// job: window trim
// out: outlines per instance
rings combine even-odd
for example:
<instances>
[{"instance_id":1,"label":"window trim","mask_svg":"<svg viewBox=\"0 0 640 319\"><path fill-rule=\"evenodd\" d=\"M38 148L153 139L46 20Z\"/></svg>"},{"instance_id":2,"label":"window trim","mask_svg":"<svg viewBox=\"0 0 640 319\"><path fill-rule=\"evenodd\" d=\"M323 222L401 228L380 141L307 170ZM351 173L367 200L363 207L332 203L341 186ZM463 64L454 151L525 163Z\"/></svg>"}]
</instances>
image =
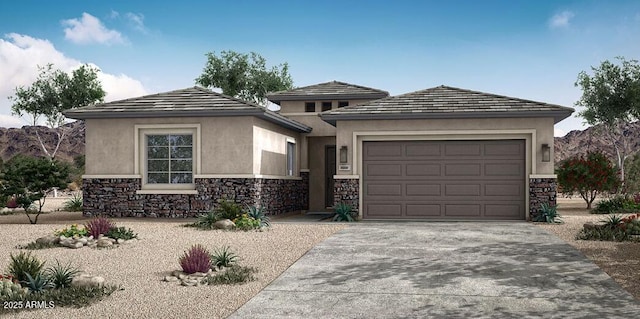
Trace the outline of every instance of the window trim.
<instances>
[{"instance_id":1,"label":"window trim","mask_svg":"<svg viewBox=\"0 0 640 319\"><path fill-rule=\"evenodd\" d=\"M286 137L285 147L285 151L286 169L285 176L291 177L292 176L296 176L296 163L297 165L296 156L297 151L296 148L296 143L295 139L287 138ZM292 145L292 153L289 152L289 145ZM290 161L291 163L291 168L290 165Z\"/></svg>"},{"instance_id":2,"label":"window trim","mask_svg":"<svg viewBox=\"0 0 640 319\"><path fill-rule=\"evenodd\" d=\"M151 184L147 183L147 168L146 135L192 134L193 138L192 148L193 146L193 167L192 165L193 179L197 175L201 173L201 129L200 124L152 124L150 125L135 125L135 149L134 160L136 164L134 166L135 174L141 176L141 190L195 190L195 182L182 184Z\"/></svg>"},{"instance_id":3,"label":"window trim","mask_svg":"<svg viewBox=\"0 0 640 319\"><path fill-rule=\"evenodd\" d=\"M316 102L305 102L305 113L315 113L316 111ZM313 105L313 110L310 110L311 105Z\"/></svg>"},{"instance_id":4,"label":"window trim","mask_svg":"<svg viewBox=\"0 0 640 319\"><path fill-rule=\"evenodd\" d=\"M344 107L349 106L349 101L338 101L338 108L340 108Z\"/></svg>"},{"instance_id":5,"label":"window trim","mask_svg":"<svg viewBox=\"0 0 640 319\"><path fill-rule=\"evenodd\" d=\"M321 110L322 112L331 110L332 108L332 104L334 104L330 101L326 101L321 103ZM328 108L325 107L328 106Z\"/></svg>"}]
</instances>

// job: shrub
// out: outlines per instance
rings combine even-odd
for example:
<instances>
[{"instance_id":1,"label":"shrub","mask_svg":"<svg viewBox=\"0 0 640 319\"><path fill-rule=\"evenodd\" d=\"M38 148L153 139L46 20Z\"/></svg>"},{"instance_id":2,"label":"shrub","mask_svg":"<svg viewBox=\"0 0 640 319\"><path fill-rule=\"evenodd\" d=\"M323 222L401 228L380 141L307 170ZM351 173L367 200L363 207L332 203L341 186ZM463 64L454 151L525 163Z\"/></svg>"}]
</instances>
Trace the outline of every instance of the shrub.
<instances>
[{"instance_id":1,"label":"shrub","mask_svg":"<svg viewBox=\"0 0 640 319\"><path fill-rule=\"evenodd\" d=\"M180 265L185 273L190 274L197 272L201 272L206 273L211 269L211 259L210 254L203 246L199 245L193 245L179 260Z\"/></svg>"},{"instance_id":2,"label":"shrub","mask_svg":"<svg viewBox=\"0 0 640 319\"><path fill-rule=\"evenodd\" d=\"M30 252L27 253L21 252L15 256L12 254L10 255L11 261L9 265L8 272L14 278L20 282L23 283L27 282L28 278L27 275L33 278L37 277L40 274L45 262L41 262L34 256L32 256Z\"/></svg>"},{"instance_id":3,"label":"shrub","mask_svg":"<svg viewBox=\"0 0 640 319\"><path fill-rule=\"evenodd\" d=\"M10 197L7 201L5 206L8 208L9 208L13 209L18 207L18 204L15 197Z\"/></svg>"},{"instance_id":4,"label":"shrub","mask_svg":"<svg viewBox=\"0 0 640 319\"><path fill-rule=\"evenodd\" d=\"M609 199L604 199L597 203L595 208L590 211L591 213L596 214L622 213L640 211L640 204L636 203L635 198L631 198L624 196L616 196Z\"/></svg>"},{"instance_id":5,"label":"shrub","mask_svg":"<svg viewBox=\"0 0 640 319\"><path fill-rule=\"evenodd\" d=\"M52 284L54 288L65 288L70 287L73 279L80 271L76 268L71 266L70 262L64 265L57 260L56 259L56 264L47 268L44 272L45 275L50 278Z\"/></svg>"},{"instance_id":6,"label":"shrub","mask_svg":"<svg viewBox=\"0 0 640 319\"><path fill-rule=\"evenodd\" d=\"M69 227L66 227L53 233L57 236L64 236L69 238L77 236L78 237L84 237L88 235L89 233L88 229L86 227L80 228L79 229L78 224L74 224Z\"/></svg>"},{"instance_id":7,"label":"shrub","mask_svg":"<svg viewBox=\"0 0 640 319\"><path fill-rule=\"evenodd\" d=\"M227 267L231 266L237 262L238 256L231 252L229 246L226 246L220 249L216 249L211 256L211 266L216 268Z\"/></svg>"},{"instance_id":8,"label":"shrub","mask_svg":"<svg viewBox=\"0 0 640 319\"><path fill-rule=\"evenodd\" d=\"M4 300L8 299L19 298L26 296L29 292L28 288L21 286L19 282L10 276L4 276L0 275L0 299Z\"/></svg>"},{"instance_id":9,"label":"shrub","mask_svg":"<svg viewBox=\"0 0 640 319\"><path fill-rule=\"evenodd\" d=\"M260 228L262 222L258 219L254 219L253 217L250 217L246 214L244 214L239 217L233 220L234 223L236 228L237 229L246 231L254 229Z\"/></svg>"},{"instance_id":10,"label":"shrub","mask_svg":"<svg viewBox=\"0 0 640 319\"><path fill-rule=\"evenodd\" d=\"M248 206L247 211L247 215L250 217L260 221L260 227L266 227L270 226L270 218L264 214L265 211L264 207L250 206Z\"/></svg>"},{"instance_id":11,"label":"shrub","mask_svg":"<svg viewBox=\"0 0 640 319\"><path fill-rule=\"evenodd\" d=\"M70 287L66 288L45 290L40 293L34 294L30 294L26 296L14 296L13 298L2 300L5 301L42 302L53 305L56 307L74 307L76 308L85 307L95 302L102 300L104 297L109 296L116 290L121 290L120 286L106 285L105 286L95 287ZM0 308L0 314L4 312L19 311L26 309L24 307L20 309L8 309Z\"/></svg>"},{"instance_id":12,"label":"shrub","mask_svg":"<svg viewBox=\"0 0 640 319\"><path fill-rule=\"evenodd\" d=\"M112 227L116 227L111 221L106 218L102 217L98 217L88 222L85 226L87 230L89 235L97 239L101 235L106 235Z\"/></svg>"},{"instance_id":13,"label":"shrub","mask_svg":"<svg viewBox=\"0 0 640 319\"><path fill-rule=\"evenodd\" d=\"M217 220L218 222L218 216L216 212L214 211L210 211L209 213L200 215L195 223L191 224L188 225L203 229L215 229L214 225Z\"/></svg>"},{"instance_id":14,"label":"shrub","mask_svg":"<svg viewBox=\"0 0 640 319\"><path fill-rule=\"evenodd\" d=\"M547 203L542 203L540 207L539 213L537 217L536 221L550 223L561 223L560 217L561 217L559 213L557 211L557 205L550 205Z\"/></svg>"},{"instance_id":15,"label":"shrub","mask_svg":"<svg viewBox=\"0 0 640 319\"><path fill-rule=\"evenodd\" d=\"M597 152L590 152L585 155L580 155L572 157L562 162L557 169L558 182L565 192L578 192L587 204L587 209L590 209L592 203L598 194L605 191L611 191L615 189L619 186L620 182L617 169L609 161L604 154Z\"/></svg>"},{"instance_id":16,"label":"shrub","mask_svg":"<svg viewBox=\"0 0 640 319\"><path fill-rule=\"evenodd\" d=\"M335 214L332 220L335 221L339 221L350 222L355 221L355 215L353 211L351 206L343 203L340 203L335 206Z\"/></svg>"},{"instance_id":17,"label":"shrub","mask_svg":"<svg viewBox=\"0 0 640 319\"><path fill-rule=\"evenodd\" d=\"M83 198L81 194L74 194L71 198L64 202L64 207L63 207L65 211L75 212L84 210L83 209Z\"/></svg>"},{"instance_id":18,"label":"shrub","mask_svg":"<svg viewBox=\"0 0 640 319\"><path fill-rule=\"evenodd\" d=\"M215 214L218 218L218 220L227 219L234 220L242 215L242 209L240 205L231 201L225 199L225 200L220 201L219 206L214 210Z\"/></svg>"},{"instance_id":19,"label":"shrub","mask_svg":"<svg viewBox=\"0 0 640 319\"><path fill-rule=\"evenodd\" d=\"M48 242L44 243L39 243L35 241L27 244L23 246L18 246L17 248L21 249L34 250L47 249L59 247L61 246L58 244Z\"/></svg>"},{"instance_id":20,"label":"shrub","mask_svg":"<svg viewBox=\"0 0 640 319\"><path fill-rule=\"evenodd\" d=\"M137 238L137 234L133 232L134 231L129 228L123 227L112 227L106 234L105 236L115 239L121 239L128 240L132 239Z\"/></svg>"},{"instance_id":21,"label":"shrub","mask_svg":"<svg viewBox=\"0 0 640 319\"><path fill-rule=\"evenodd\" d=\"M255 280L254 273L257 272L255 268L242 266L234 265L221 274L217 274L213 276L209 276L203 281L210 285L233 284L238 284L246 282Z\"/></svg>"}]
</instances>

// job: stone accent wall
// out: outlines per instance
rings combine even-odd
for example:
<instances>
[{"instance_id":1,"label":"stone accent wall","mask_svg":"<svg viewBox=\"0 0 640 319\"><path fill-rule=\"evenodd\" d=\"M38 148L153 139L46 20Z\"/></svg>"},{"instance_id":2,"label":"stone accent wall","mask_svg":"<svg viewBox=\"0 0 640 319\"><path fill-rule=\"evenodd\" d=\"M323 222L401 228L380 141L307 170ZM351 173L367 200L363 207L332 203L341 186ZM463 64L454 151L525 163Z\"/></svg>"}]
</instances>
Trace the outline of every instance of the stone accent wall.
<instances>
[{"instance_id":1,"label":"stone accent wall","mask_svg":"<svg viewBox=\"0 0 640 319\"><path fill-rule=\"evenodd\" d=\"M539 208L542 203L547 203L550 205L556 205L557 187L557 178L529 178L529 208L530 220L535 220L535 218L539 213Z\"/></svg>"},{"instance_id":2,"label":"stone accent wall","mask_svg":"<svg viewBox=\"0 0 640 319\"><path fill-rule=\"evenodd\" d=\"M359 179L335 179L334 184L334 205L338 203L344 203L350 205L356 212L359 208Z\"/></svg>"},{"instance_id":3,"label":"stone accent wall","mask_svg":"<svg viewBox=\"0 0 640 319\"><path fill-rule=\"evenodd\" d=\"M254 205L265 207L266 213L272 215L301 210L308 209L308 172L306 177L301 180L289 179L223 178L201 179L195 179L197 194L135 194L141 187L141 179L83 179L84 205L83 215L88 217L101 215L113 217L162 217L179 218L194 217L214 209L220 199L226 199L233 200L243 206L248 205Z\"/></svg>"}]
</instances>

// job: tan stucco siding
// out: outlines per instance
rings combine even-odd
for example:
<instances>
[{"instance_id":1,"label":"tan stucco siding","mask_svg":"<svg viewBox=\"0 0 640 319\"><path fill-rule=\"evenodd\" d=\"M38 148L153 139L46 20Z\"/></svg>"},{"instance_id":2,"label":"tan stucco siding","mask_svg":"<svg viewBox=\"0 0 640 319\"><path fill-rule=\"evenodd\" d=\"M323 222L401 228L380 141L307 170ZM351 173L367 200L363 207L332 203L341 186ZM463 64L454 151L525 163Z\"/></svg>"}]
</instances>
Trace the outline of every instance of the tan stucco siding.
<instances>
[{"instance_id":1,"label":"tan stucco siding","mask_svg":"<svg viewBox=\"0 0 640 319\"><path fill-rule=\"evenodd\" d=\"M296 151L295 158L294 176L299 176L300 158L300 139L299 134L263 120L255 118L253 126L253 174L284 176L287 174L286 147L288 141L294 142Z\"/></svg>"},{"instance_id":2,"label":"tan stucco siding","mask_svg":"<svg viewBox=\"0 0 640 319\"><path fill-rule=\"evenodd\" d=\"M135 173L140 164L135 161L135 147L136 125L151 126L161 128L166 124L177 125L200 125L201 131L201 170L198 174L251 174L253 170L253 117L228 117L210 118L185 117L180 118L91 119L86 120L86 175L129 175Z\"/></svg>"},{"instance_id":3,"label":"tan stucco siding","mask_svg":"<svg viewBox=\"0 0 640 319\"><path fill-rule=\"evenodd\" d=\"M366 138L373 139L480 139L484 138L493 139L502 137L509 138L528 138L530 142L528 153L536 161L530 160L527 168L530 174L553 174L554 170L553 161L553 127L554 123L553 118L495 118L491 119L435 119L413 120L381 120L337 121L337 137L336 144L338 149L342 146L348 146L348 162L352 167L351 174L358 175L359 158L357 152L354 162L354 140ZM551 148L551 162L542 162L542 156L540 151L542 144L549 144ZM356 144L356 149L362 146ZM347 174L341 170L340 174Z\"/></svg>"}]
</instances>

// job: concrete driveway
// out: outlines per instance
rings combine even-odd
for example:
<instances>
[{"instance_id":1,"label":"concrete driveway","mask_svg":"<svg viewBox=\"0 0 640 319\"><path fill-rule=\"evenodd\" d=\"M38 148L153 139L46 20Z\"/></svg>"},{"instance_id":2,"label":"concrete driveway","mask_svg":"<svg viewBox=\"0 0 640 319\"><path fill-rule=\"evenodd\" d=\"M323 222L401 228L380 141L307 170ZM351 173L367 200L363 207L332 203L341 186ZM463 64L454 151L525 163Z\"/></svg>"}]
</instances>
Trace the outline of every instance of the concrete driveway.
<instances>
[{"instance_id":1,"label":"concrete driveway","mask_svg":"<svg viewBox=\"0 0 640 319\"><path fill-rule=\"evenodd\" d=\"M487 318L640 318L640 303L577 250L542 229L526 223L357 223L337 233L312 249L262 291L233 314L231 318Z\"/></svg>"}]
</instances>

